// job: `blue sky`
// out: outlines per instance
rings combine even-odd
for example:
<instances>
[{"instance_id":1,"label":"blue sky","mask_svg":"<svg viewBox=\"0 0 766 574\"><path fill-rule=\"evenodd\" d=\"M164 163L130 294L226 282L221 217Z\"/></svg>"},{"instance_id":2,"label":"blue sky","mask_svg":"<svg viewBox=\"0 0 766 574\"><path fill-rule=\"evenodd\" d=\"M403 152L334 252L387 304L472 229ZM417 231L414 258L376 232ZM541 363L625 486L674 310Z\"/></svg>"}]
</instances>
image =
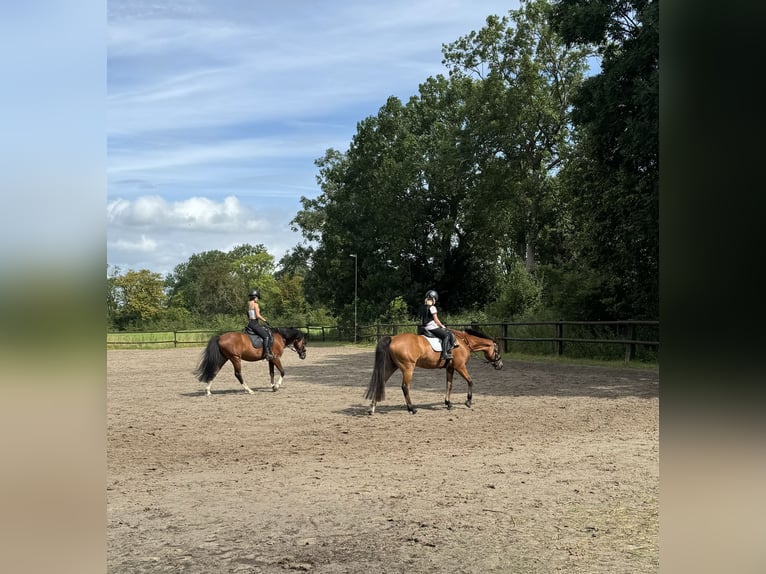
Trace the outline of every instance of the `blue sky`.
<instances>
[{"instance_id":1,"label":"blue sky","mask_svg":"<svg viewBox=\"0 0 766 574\"><path fill-rule=\"evenodd\" d=\"M239 244L263 244L276 260L303 239L288 224L301 207L300 198L319 195L314 162L330 147L346 151L359 121L377 112L391 94L406 101L428 77L443 73L441 46L484 26L488 14L506 15L519 2L490 0L292 1L272 3L243 0L173 0L161 3L145 0L109 0L108 13L107 120L107 263L124 271L146 269L165 275L193 254L215 249L226 251Z\"/></svg>"}]
</instances>

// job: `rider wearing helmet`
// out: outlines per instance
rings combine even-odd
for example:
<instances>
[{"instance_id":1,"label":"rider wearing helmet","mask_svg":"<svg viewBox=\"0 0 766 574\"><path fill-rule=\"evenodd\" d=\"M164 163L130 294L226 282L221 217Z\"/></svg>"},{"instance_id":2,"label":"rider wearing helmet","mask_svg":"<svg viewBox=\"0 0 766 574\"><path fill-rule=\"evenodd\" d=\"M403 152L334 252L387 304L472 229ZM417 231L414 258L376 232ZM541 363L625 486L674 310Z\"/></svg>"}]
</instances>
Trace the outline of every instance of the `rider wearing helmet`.
<instances>
[{"instance_id":1,"label":"rider wearing helmet","mask_svg":"<svg viewBox=\"0 0 766 574\"><path fill-rule=\"evenodd\" d=\"M425 303L421 308L419 314L421 321L421 326L427 331L440 338L442 342L442 350L440 358L446 361L452 359L451 349L458 346L455 342L454 334L448 330L438 317L437 310L435 304L438 299L438 293L433 290L428 290L425 295Z\"/></svg>"},{"instance_id":2,"label":"rider wearing helmet","mask_svg":"<svg viewBox=\"0 0 766 574\"><path fill-rule=\"evenodd\" d=\"M261 315L258 301L260 298L260 292L256 289L252 289L248 295L248 328L258 334L264 340L264 358L271 361L274 357L272 352L273 338L271 331L258 322L262 321L268 325L268 321Z\"/></svg>"}]
</instances>

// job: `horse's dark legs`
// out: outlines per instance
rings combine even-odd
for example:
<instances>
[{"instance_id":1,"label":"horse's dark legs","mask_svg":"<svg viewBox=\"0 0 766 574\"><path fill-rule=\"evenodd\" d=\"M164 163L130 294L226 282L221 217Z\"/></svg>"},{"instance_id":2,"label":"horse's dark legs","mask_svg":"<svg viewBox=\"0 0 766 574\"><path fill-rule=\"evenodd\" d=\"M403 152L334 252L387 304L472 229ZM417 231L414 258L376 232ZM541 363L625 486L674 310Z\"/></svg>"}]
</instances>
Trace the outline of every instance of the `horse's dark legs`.
<instances>
[{"instance_id":1,"label":"horse's dark legs","mask_svg":"<svg viewBox=\"0 0 766 574\"><path fill-rule=\"evenodd\" d=\"M241 373L241 360L239 356L235 356L230 359L234 367L235 376L242 386L243 386L244 390L250 394L254 394L254 391L245 383Z\"/></svg>"},{"instance_id":2,"label":"horse's dark legs","mask_svg":"<svg viewBox=\"0 0 766 574\"><path fill-rule=\"evenodd\" d=\"M270 382L272 391L276 392L280 386L282 382L285 372L282 367L280 357L275 356L274 359L269 361L269 366ZM275 372L275 366L279 370L280 376L277 382L274 382Z\"/></svg>"},{"instance_id":3,"label":"horse's dark legs","mask_svg":"<svg viewBox=\"0 0 766 574\"><path fill-rule=\"evenodd\" d=\"M410 384L413 376L414 366L412 366L402 370L403 375L401 387L407 407L409 414L414 414L418 411L412 404L409 391L410 389Z\"/></svg>"}]
</instances>

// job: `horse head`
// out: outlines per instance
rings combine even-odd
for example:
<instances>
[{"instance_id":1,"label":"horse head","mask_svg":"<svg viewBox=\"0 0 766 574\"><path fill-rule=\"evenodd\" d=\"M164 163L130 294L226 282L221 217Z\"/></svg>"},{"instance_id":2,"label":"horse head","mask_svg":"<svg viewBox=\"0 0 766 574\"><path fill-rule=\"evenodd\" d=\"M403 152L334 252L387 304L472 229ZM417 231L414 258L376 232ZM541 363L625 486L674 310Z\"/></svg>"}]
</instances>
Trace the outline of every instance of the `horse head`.
<instances>
[{"instance_id":1,"label":"horse head","mask_svg":"<svg viewBox=\"0 0 766 574\"><path fill-rule=\"evenodd\" d=\"M305 346L305 338L301 336L301 337L294 340L292 344L300 359L305 359L307 352Z\"/></svg>"},{"instance_id":2,"label":"horse head","mask_svg":"<svg viewBox=\"0 0 766 574\"><path fill-rule=\"evenodd\" d=\"M492 342L493 346L493 350L491 356L488 349L484 351L486 360L497 370L503 369L503 362L500 356L499 352L499 348L497 342L493 340Z\"/></svg>"},{"instance_id":3,"label":"horse head","mask_svg":"<svg viewBox=\"0 0 766 574\"><path fill-rule=\"evenodd\" d=\"M305 339L304 335L300 330L292 328L287 328L283 329L278 329L279 332L283 337L285 341L285 347L291 346L297 353L300 359L305 359L307 353L305 345Z\"/></svg>"},{"instance_id":4,"label":"horse head","mask_svg":"<svg viewBox=\"0 0 766 574\"><path fill-rule=\"evenodd\" d=\"M480 341L476 346L475 350L479 350L483 351L486 361L492 365L497 371L503 368L503 362L499 352L499 348L496 340L495 339L476 329L466 329L465 332Z\"/></svg>"}]
</instances>

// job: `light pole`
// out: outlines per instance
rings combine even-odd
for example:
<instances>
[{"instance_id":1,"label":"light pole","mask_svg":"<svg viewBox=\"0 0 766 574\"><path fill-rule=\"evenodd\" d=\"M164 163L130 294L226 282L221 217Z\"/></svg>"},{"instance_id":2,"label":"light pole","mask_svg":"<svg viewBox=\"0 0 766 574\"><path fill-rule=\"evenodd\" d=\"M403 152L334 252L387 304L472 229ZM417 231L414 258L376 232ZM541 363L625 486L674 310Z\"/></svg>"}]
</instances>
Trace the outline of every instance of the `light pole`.
<instances>
[{"instance_id":1,"label":"light pole","mask_svg":"<svg viewBox=\"0 0 766 574\"><path fill-rule=\"evenodd\" d=\"M358 282L357 280L358 258L356 253L349 255L355 259L355 270L354 293L354 343L358 342L357 341L357 286Z\"/></svg>"}]
</instances>

